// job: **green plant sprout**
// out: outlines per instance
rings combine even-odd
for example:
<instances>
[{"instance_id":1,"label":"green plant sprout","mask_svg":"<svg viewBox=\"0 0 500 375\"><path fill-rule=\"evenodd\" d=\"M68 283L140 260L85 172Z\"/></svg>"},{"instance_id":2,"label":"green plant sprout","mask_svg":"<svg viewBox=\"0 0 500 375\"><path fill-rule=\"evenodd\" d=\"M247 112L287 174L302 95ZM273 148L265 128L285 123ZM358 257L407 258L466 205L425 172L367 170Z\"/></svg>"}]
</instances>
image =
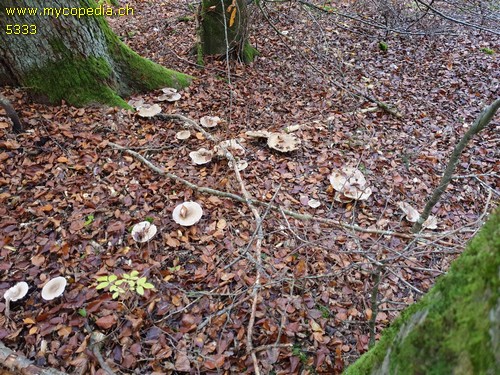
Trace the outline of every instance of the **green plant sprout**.
<instances>
[{"instance_id":1,"label":"green plant sprout","mask_svg":"<svg viewBox=\"0 0 500 375\"><path fill-rule=\"evenodd\" d=\"M93 214L90 214L86 216L86 219L84 223L84 226L88 226L93 223L93 222L95 218Z\"/></svg>"},{"instance_id":2,"label":"green plant sprout","mask_svg":"<svg viewBox=\"0 0 500 375\"><path fill-rule=\"evenodd\" d=\"M113 298L117 298L124 295L129 291L133 291L143 297L145 289L154 289L154 285L148 282L147 277L139 277L139 272L133 269L129 274L125 273L120 278L116 275L112 274L113 275L102 276L97 278L98 284L96 287L97 290L108 288L111 293Z\"/></svg>"}]
</instances>

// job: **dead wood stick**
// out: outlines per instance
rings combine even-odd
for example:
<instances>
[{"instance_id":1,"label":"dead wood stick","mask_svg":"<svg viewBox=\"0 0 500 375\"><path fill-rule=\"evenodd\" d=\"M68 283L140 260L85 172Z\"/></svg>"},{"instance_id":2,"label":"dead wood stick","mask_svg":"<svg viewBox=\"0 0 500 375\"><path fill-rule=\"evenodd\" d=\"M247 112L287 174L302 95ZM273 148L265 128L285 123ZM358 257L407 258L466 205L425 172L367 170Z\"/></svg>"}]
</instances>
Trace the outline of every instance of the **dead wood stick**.
<instances>
[{"instance_id":1,"label":"dead wood stick","mask_svg":"<svg viewBox=\"0 0 500 375\"><path fill-rule=\"evenodd\" d=\"M2 366L12 371L15 371L16 374L29 375L66 375L68 374L55 369L49 368L42 368L37 366L30 360L24 356L13 351L7 347L0 341L0 362Z\"/></svg>"},{"instance_id":2,"label":"dead wood stick","mask_svg":"<svg viewBox=\"0 0 500 375\"><path fill-rule=\"evenodd\" d=\"M455 147L450 157L450 159L437 188L433 192L426 204L422 214L412 228L412 232L415 233L419 232L422 228L423 224L429 216L433 207L435 206L446 189L453 176L453 174L460 159L461 154L473 136L478 133L487 126L497 111L500 107L500 98L493 102L490 106L486 107L476 119L470 128Z\"/></svg>"}]
</instances>

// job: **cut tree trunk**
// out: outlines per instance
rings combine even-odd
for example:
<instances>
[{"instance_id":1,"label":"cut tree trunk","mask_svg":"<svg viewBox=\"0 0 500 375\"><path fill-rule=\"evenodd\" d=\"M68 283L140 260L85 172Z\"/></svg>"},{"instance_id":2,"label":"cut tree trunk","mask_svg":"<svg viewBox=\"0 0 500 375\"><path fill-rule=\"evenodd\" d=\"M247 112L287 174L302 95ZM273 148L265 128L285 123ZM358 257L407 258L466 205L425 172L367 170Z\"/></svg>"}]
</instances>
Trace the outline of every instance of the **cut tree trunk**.
<instances>
[{"instance_id":1,"label":"cut tree trunk","mask_svg":"<svg viewBox=\"0 0 500 375\"><path fill-rule=\"evenodd\" d=\"M121 98L135 92L144 91L166 86L179 88L189 85L191 77L167 69L141 57L130 49L112 32L103 16L97 14L113 10L104 6L99 6L92 0L53 0L49 2L33 0L0 0L0 85L21 86L26 87L36 100L57 103L63 100L74 105L84 105L90 103L98 103L127 107L126 102ZM25 15L19 15L17 9L26 9ZM67 12L80 14L72 15Z\"/></svg>"},{"instance_id":2,"label":"cut tree trunk","mask_svg":"<svg viewBox=\"0 0 500 375\"><path fill-rule=\"evenodd\" d=\"M381 339L377 344L346 370L345 375L363 375L402 374L406 375L431 374L500 374L500 368L500 222L500 209L496 209L477 236L473 239L464 252L452 265L448 273L439 279L436 284L418 303L407 308L399 318L385 330Z\"/></svg>"},{"instance_id":3,"label":"cut tree trunk","mask_svg":"<svg viewBox=\"0 0 500 375\"><path fill-rule=\"evenodd\" d=\"M199 23L199 28L198 32L200 45L198 49L198 61L202 63L204 55L214 55L231 59L238 59L246 63L252 62L257 54L257 50L252 47L248 41L248 13L246 0L202 0L198 13Z\"/></svg>"}]
</instances>

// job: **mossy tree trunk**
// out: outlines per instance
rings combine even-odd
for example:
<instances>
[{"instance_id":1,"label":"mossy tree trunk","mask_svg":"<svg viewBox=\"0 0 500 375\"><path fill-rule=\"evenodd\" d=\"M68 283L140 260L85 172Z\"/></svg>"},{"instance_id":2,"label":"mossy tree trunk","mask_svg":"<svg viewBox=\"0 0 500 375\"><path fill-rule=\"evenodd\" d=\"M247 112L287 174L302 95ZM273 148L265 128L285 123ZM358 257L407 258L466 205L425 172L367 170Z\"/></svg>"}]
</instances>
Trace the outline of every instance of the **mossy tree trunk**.
<instances>
[{"instance_id":1,"label":"mossy tree trunk","mask_svg":"<svg viewBox=\"0 0 500 375\"><path fill-rule=\"evenodd\" d=\"M201 63L204 55L214 55L224 57L231 59L238 59L246 63L252 62L257 54L257 50L252 47L248 41L248 13L246 0L202 0L198 13L199 21L199 28L198 32L200 45L198 51L198 58Z\"/></svg>"},{"instance_id":2,"label":"mossy tree trunk","mask_svg":"<svg viewBox=\"0 0 500 375\"><path fill-rule=\"evenodd\" d=\"M97 13L106 9L110 13L112 8L100 7L92 0L53 0L49 1L25 0L0 0L0 85L22 86L28 88L35 98L41 101L56 103L63 99L74 105L82 105L90 103L101 103L109 105L128 106L122 98L134 92L149 90L164 86L180 88L188 85L190 81L189 76L169 70L141 57L130 49L112 32L103 16ZM15 9L26 9L25 15L20 15ZM70 15L79 12L86 12L86 15Z\"/></svg>"},{"instance_id":3,"label":"mossy tree trunk","mask_svg":"<svg viewBox=\"0 0 500 375\"><path fill-rule=\"evenodd\" d=\"M455 261L447 274L438 280L435 286L416 304L411 306L386 330L378 343L346 370L345 375L366 375L399 374L403 375L430 374L500 374L500 209L497 208L488 221L459 258Z\"/></svg>"}]
</instances>

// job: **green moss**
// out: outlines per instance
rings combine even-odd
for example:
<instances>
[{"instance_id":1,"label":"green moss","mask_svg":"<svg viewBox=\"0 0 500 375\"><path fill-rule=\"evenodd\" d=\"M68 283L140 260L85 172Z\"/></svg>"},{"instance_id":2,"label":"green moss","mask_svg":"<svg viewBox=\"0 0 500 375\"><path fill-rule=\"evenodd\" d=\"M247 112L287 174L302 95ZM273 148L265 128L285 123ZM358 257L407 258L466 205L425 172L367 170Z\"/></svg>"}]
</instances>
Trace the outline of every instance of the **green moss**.
<instances>
[{"instance_id":1,"label":"green moss","mask_svg":"<svg viewBox=\"0 0 500 375\"><path fill-rule=\"evenodd\" d=\"M108 48L103 52L107 57L82 57L68 48L61 40L53 39L48 42L60 60L43 68L30 71L25 80L25 85L31 87L35 94L53 103L59 102L63 99L73 105L80 106L92 103L99 103L127 108L131 107L121 98L136 92L151 90L166 86L180 88L188 86L192 80L190 76L167 69L140 56L119 40L109 27L106 21L102 16L82 19L82 27L86 27L86 22L98 22L106 40ZM91 0L80 0L82 6L96 6L95 2Z\"/></svg>"},{"instance_id":2,"label":"green moss","mask_svg":"<svg viewBox=\"0 0 500 375\"><path fill-rule=\"evenodd\" d=\"M259 51L248 43L249 42L246 42L241 53L241 57L244 63L249 63L254 61L255 57L259 55Z\"/></svg>"},{"instance_id":3,"label":"green moss","mask_svg":"<svg viewBox=\"0 0 500 375\"><path fill-rule=\"evenodd\" d=\"M67 59L61 60L56 63L50 64L41 69L35 70L28 74L26 78L27 85L31 88L34 93L47 99L49 102L56 103L64 99L69 103L78 106L93 103L104 103L113 106L128 107L125 101L119 97L113 89L110 79L112 69L104 59L90 58L86 59Z\"/></svg>"},{"instance_id":4,"label":"green moss","mask_svg":"<svg viewBox=\"0 0 500 375\"><path fill-rule=\"evenodd\" d=\"M432 289L420 302L408 308L386 331L378 344L347 369L346 374L371 374L382 367L391 374L491 374L498 373L500 364L496 361L494 347L498 348L499 324L492 317L492 312L499 311L500 297L500 283L499 279L500 263L500 210L497 210L467 247L466 251L454 262L448 274L441 278ZM426 314L425 319L416 323L414 318L418 312ZM401 334L407 328L407 335ZM384 358L389 361L383 365ZM389 348L391 353L387 355Z\"/></svg>"}]
</instances>

